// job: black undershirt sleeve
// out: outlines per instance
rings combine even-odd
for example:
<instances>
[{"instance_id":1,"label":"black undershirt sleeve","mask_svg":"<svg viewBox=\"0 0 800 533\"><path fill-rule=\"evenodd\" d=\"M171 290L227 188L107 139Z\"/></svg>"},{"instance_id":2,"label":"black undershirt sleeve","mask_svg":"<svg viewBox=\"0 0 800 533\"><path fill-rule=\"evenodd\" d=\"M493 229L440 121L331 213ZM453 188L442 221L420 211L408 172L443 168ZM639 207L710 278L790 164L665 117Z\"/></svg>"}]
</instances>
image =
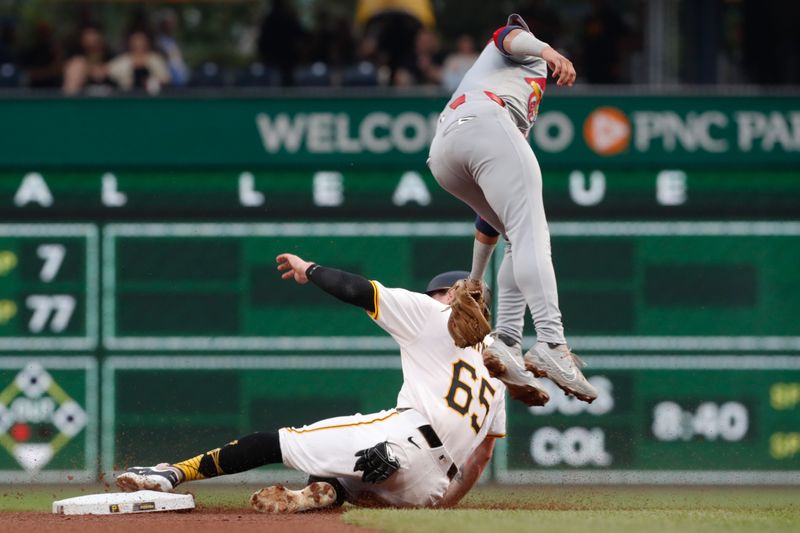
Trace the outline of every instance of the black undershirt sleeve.
<instances>
[{"instance_id":1,"label":"black undershirt sleeve","mask_svg":"<svg viewBox=\"0 0 800 533\"><path fill-rule=\"evenodd\" d=\"M306 271L306 276L319 288L342 301L362 308L371 313L375 313L375 288L371 282L362 276L331 268L323 267L313 263Z\"/></svg>"}]
</instances>

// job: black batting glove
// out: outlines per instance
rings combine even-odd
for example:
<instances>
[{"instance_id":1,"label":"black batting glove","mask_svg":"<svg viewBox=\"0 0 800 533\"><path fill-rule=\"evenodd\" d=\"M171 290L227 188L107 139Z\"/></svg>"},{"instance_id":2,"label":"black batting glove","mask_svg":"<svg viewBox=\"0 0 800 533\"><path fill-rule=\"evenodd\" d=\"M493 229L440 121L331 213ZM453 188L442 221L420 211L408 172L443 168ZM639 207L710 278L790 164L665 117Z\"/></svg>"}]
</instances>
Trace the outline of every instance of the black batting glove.
<instances>
[{"instance_id":1,"label":"black batting glove","mask_svg":"<svg viewBox=\"0 0 800 533\"><path fill-rule=\"evenodd\" d=\"M354 467L354 471L363 471L362 480L364 482L376 484L384 482L400 468L400 463L391 450L388 442L382 442L370 448L364 449L354 453L358 458Z\"/></svg>"}]
</instances>

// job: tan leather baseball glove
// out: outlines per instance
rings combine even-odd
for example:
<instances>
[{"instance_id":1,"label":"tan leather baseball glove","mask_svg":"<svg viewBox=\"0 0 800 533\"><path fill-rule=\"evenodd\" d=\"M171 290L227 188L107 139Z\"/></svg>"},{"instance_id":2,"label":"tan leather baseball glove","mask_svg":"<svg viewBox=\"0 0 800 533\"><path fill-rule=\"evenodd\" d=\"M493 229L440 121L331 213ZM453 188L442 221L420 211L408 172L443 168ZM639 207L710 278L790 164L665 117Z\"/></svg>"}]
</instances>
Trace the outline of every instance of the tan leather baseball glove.
<instances>
[{"instance_id":1,"label":"tan leather baseball glove","mask_svg":"<svg viewBox=\"0 0 800 533\"><path fill-rule=\"evenodd\" d=\"M485 293L482 280L468 279L459 281L453 286L454 298L450 306L452 311L448 323L448 330L456 345L461 348L480 344L491 331L491 315L487 304L484 298Z\"/></svg>"}]
</instances>

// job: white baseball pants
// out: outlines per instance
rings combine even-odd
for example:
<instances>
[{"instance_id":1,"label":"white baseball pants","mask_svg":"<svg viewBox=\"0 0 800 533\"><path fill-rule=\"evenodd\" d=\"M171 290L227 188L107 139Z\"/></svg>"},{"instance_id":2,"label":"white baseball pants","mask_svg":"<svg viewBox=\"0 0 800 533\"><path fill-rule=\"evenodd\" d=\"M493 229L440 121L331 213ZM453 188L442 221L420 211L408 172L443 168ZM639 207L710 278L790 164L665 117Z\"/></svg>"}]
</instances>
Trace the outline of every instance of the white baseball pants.
<instances>
[{"instance_id":1,"label":"white baseball pants","mask_svg":"<svg viewBox=\"0 0 800 533\"><path fill-rule=\"evenodd\" d=\"M412 409L400 411L393 409L371 414L336 417L298 428L283 428L278 431L284 465L313 476L338 479L345 489L347 501L354 503L391 505L401 507L434 507L441 500L450 484L448 473L453 463L449 455L443 447L431 448L417 428L430 424L422 415ZM362 471L353 472L356 459L355 452L388 441L401 466L389 479L378 485L361 482Z\"/></svg>"}]
</instances>

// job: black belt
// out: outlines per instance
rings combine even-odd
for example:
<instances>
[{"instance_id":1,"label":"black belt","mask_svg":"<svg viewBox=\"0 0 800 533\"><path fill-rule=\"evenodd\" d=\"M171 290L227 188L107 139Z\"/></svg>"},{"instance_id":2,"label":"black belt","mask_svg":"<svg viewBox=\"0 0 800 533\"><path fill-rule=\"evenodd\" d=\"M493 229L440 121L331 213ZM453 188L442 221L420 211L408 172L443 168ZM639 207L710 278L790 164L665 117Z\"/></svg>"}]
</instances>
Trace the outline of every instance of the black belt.
<instances>
[{"instance_id":1,"label":"black belt","mask_svg":"<svg viewBox=\"0 0 800 533\"><path fill-rule=\"evenodd\" d=\"M423 425L418 428L418 430L428 444L430 448L438 448L443 446L443 444L438 436L430 425ZM454 462L452 463L447 472L447 476L450 481L457 475L458 469Z\"/></svg>"}]
</instances>

